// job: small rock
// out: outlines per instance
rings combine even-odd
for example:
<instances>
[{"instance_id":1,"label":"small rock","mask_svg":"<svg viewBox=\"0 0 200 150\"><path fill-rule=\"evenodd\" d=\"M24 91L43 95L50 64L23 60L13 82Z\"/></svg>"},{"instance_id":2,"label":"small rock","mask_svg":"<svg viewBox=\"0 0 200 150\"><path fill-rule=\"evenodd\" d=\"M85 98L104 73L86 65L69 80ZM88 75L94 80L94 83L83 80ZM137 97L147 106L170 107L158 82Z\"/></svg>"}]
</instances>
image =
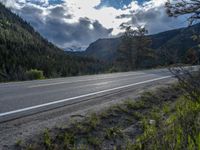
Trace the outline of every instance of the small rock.
<instances>
[{"instance_id":1,"label":"small rock","mask_svg":"<svg viewBox=\"0 0 200 150\"><path fill-rule=\"evenodd\" d=\"M154 120L149 120L149 124L151 125L155 125L156 123L156 121Z\"/></svg>"}]
</instances>

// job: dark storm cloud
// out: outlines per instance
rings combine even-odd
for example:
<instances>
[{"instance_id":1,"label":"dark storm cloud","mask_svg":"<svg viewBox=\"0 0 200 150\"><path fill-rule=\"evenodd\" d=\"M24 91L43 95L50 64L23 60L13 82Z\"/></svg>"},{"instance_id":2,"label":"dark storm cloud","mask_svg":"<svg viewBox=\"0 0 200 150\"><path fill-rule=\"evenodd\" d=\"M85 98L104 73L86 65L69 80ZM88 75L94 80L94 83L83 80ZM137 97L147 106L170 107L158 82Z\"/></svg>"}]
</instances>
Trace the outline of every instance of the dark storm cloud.
<instances>
[{"instance_id":1,"label":"dark storm cloud","mask_svg":"<svg viewBox=\"0 0 200 150\"><path fill-rule=\"evenodd\" d=\"M86 47L92 42L100 38L104 38L112 36L119 36L121 32L125 30L119 30L131 25L135 26L140 25L145 25L149 32L151 34L176 28L188 25L185 18L174 19L176 18L169 18L166 13L162 2L167 0L149 0L144 4L143 2L146 0L138 0L137 2L132 0L101 0L101 2L97 0L87 0L91 3L84 3L83 0L23 0L10 0L6 1L4 0L0 0L4 4L22 17L22 18L31 23L32 26L47 39L57 45L63 48L72 47ZM98 10L95 6L100 6Z\"/></svg>"},{"instance_id":2,"label":"dark storm cloud","mask_svg":"<svg viewBox=\"0 0 200 150\"><path fill-rule=\"evenodd\" d=\"M178 28L182 27L186 25L186 22L179 20L183 20L180 18L179 19L170 17L167 16L165 8L161 7L157 7L159 8L152 8L147 11L141 11L133 15L131 23L134 24L140 23L144 23L146 24L146 28L148 29L150 33L154 33L169 30L176 28Z\"/></svg>"},{"instance_id":3,"label":"dark storm cloud","mask_svg":"<svg viewBox=\"0 0 200 150\"><path fill-rule=\"evenodd\" d=\"M39 7L35 5L29 4L31 5L25 5L20 9L15 9L14 11L21 16L26 20L38 31L47 39L60 47L64 48L73 47L78 45L79 47L83 46L84 47L88 46L91 42L96 40L100 38L104 38L109 36L111 34L112 30L113 29L107 29L100 24L99 21L95 20L90 20L89 18L83 17L85 18L81 18L76 22L72 23L68 23L67 20L73 20L73 14L68 13L66 7L62 5L59 5L51 7L44 11L42 7ZM45 13L49 13L47 14L45 16Z\"/></svg>"},{"instance_id":4,"label":"dark storm cloud","mask_svg":"<svg viewBox=\"0 0 200 150\"><path fill-rule=\"evenodd\" d=\"M70 44L72 42L76 43L80 43L84 45L86 45L90 44L90 42L99 38L106 37L110 34L112 30L105 29L98 21L92 22L87 18L80 18L78 22L76 23L67 23L65 22L61 19L60 18L54 19L52 17L48 16L46 19L45 24L42 26L46 28L42 31L45 36L52 41L64 47L65 47L65 44L68 43ZM93 29L90 29L90 26L93 26Z\"/></svg>"},{"instance_id":5,"label":"dark storm cloud","mask_svg":"<svg viewBox=\"0 0 200 150\"><path fill-rule=\"evenodd\" d=\"M187 25L187 22L183 20L185 20L185 18L175 18L169 17L167 16L165 8L162 6L159 7L151 8L147 10L139 10L139 11L128 14L124 14L117 17L118 19L129 18L127 17L131 18L131 21L123 23L122 23L120 27L123 28L129 25L137 26L140 25L145 25L145 26L149 31L150 34L155 33L156 33L177 28L183 27Z\"/></svg>"},{"instance_id":6,"label":"dark storm cloud","mask_svg":"<svg viewBox=\"0 0 200 150\"><path fill-rule=\"evenodd\" d=\"M68 13L69 14L65 14L66 12L66 11L63 6L59 5L58 6L51 9L50 8L50 12L49 16L57 18L60 17L58 18L72 19L73 17L73 15Z\"/></svg>"},{"instance_id":7,"label":"dark storm cloud","mask_svg":"<svg viewBox=\"0 0 200 150\"><path fill-rule=\"evenodd\" d=\"M29 22L30 22L33 27L38 30L39 29L41 24L43 24L42 22L42 18L41 18L43 11L42 9L41 11L41 9L37 7L33 7L33 5L27 5L22 8L24 9L13 9L15 8L11 9L20 16L23 16L23 20L24 19Z\"/></svg>"}]
</instances>

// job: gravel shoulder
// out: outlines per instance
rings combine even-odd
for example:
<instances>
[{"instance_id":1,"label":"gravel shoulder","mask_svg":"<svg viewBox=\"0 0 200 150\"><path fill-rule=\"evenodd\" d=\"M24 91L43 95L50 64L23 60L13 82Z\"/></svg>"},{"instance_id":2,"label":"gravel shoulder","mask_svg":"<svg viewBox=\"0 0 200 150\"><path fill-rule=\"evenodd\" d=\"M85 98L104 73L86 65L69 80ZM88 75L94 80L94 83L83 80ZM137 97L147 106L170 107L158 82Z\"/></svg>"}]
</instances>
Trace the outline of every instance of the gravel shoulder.
<instances>
[{"instance_id":1,"label":"gravel shoulder","mask_svg":"<svg viewBox=\"0 0 200 150\"><path fill-rule=\"evenodd\" d=\"M166 80L159 81L152 83L146 84L124 90L117 93L114 93L100 97L92 98L80 103L67 106L57 109L46 112L41 113L19 119L14 120L0 124L0 149L5 150L15 149L14 145L15 145L17 141L28 141L31 139L33 139L45 131L47 128L51 130L56 127L62 127L68 126L71 122L72 118L76 117L81 119L90 114L94 112L100 112L111 106L122 102L128 99L135 99L140 96L143 92L156 89L162 87L166 87L170 85L175 82L175 78L170 80L168 79Z\"/></svg>"}]
</instances>

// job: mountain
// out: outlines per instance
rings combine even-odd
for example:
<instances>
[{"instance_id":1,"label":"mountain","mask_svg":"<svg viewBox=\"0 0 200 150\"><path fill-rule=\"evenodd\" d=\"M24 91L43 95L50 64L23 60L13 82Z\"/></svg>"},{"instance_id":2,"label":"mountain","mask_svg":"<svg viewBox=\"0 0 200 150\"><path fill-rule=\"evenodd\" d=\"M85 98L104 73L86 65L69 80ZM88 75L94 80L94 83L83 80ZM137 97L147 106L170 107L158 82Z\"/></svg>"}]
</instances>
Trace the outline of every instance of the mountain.
<instances>
[{"instance_id":1,"label":"mountain","mask_svg":"<svg viewBox=\"0 0 200 150\"><path fill-rule=\"evenodd\" d=\"M46 78L71 76L73 75L92 74L106 71L113 67L118 56L117 50L123 40L119 36L119 38L104 39L100 39L90 45L84 52L66 52L60 49L45 39L37 32L32 28L30 24L25 21L5 7L0 3L0 82L5 81L23 80L27 80L27 73L31 70L38 70L43 72ZM189 48L197 48L198 43L193 41L191 37L194 33L198 35L200 34L200 24L197 24L189 28L183 28L175 30L168 31L161 33L153 35L148 35L152 40L152 44L151 46L155 51L158 57L157 56L156 65L154 62L154 67L159 65L163 65L173 63L174 56L180 59L181 63L184 59L186 52ZM75 47L72 49L80 49L79 47ZM171 58L167 58L166 55L170 55Z\"/></svg>"},{"instance_id":2,"label":"mountain","mask_svg":"<svg viewBox=\"0 0 200 150\"><path fill-rule=\"evenodd\" d=\"M69 47L64 48L65 51L70 52L77 52L84 51L87 47L73 46Z\"/></svg>"},{"instance_id":3,"label":"mountain","mask_svg":"<svg viewBox=\"0 0 200 150\"><path fill-rule=\"evenodd\" d=\"M0 81L26 80L26 72L32 69L35 69L43 71L45 77L49 78L54 77L60 77L83 74L96 73L102 70L102 66L100 62L93 59L85 58L74 56L67 54L62 50L58 48L44 38L30 26L30 24L26 22L18 16L10 11L10 10L6 8L0 2Z\"/></svg>"},{"instance_id":4,"label":"mountain","mask_svg":"<svg viewBox=\"0 0 200 150\"><path fill-rule=\"evenodd\" d=\"M101 61L106 61L107 63L107 61L111 62L115 60L117 55L117 50L118 48L121 43L121 38L111 38L109 39L100 39L95 42L90 44L88 48L87 47L86 51L82 52L82 55L92 57L96 59L103 60Z\"/></svg>"},{"instance_id":5,"label":"mountain","mask_svg":"<svg viewBox=\"0 0 200 150\"><path fill-rule=\"evenodd\" d=\"M168 53L168 55L173 55L177 52L177 57L179 57L180 61L184 60L185 54L188 49L196 47L198 43L194 41L191 37L195 34L199 35L200 33L200 24L197 24L190 27L167 31L153 35L149 35L150 39L151 37L152 43L151 48L154 49L159 56L161 65L167 62L161 61L164 60L166 61L166 56L161 56L165 54L163 53ZM76 53L79 55L83 56L92 57L99 60L109 62L111 63L116 61L117 57L117 50L119 47L122 41L121 37L118 38L102 39L97 40L93 44L92 42L86 50L87 51ZM165 57L165 59L162 58Z\"/></svg>"}]
</instances>

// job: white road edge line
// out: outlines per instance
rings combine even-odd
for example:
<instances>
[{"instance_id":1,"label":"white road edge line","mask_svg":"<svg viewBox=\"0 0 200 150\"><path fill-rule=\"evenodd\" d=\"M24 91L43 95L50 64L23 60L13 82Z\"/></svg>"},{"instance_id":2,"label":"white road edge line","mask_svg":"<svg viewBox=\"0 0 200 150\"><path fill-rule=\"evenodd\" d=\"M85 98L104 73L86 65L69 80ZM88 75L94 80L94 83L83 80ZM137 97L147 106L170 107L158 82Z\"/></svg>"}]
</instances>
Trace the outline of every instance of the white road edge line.
<instances>
[{"instance_id":1,"label":"white road edge line","mask_svg":"<svg viewBox=\"0 0 200 150\"><path fill-rule=\"evenodd\" d=\"M27 111L43 107L48 106L55 104L66 102L68 101L77 99L86 97L95 95L103 93L117 90L130 87L137 85L148 83L164 79L170 78L173 76L169 75L171 76L166 76L158 78L156 78L149 80L144 81L131 84L118 87L109 89L96 92L87 94L74 97L61 100L56 101L43 104L34 106L21 109L16 110L3 113L0 113L0 117L3 117L14 114Z\"/></svg>"}]
</instances>

